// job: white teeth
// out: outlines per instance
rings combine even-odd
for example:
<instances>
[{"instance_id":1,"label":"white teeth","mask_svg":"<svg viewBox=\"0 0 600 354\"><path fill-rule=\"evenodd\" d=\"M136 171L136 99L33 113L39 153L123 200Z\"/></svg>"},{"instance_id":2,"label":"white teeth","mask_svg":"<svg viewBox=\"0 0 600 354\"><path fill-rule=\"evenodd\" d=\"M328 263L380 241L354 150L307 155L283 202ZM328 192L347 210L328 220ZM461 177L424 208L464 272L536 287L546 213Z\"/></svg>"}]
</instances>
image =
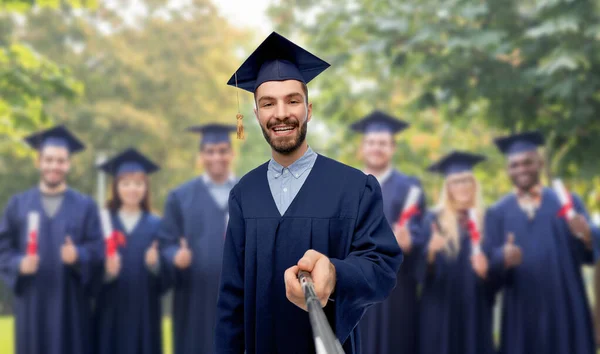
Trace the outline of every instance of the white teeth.
<instances>
[{"instance_id":1,"label":"white teeth","mask_svg":"<svg viewBox=\"0 0 600 354\"><path fill-rule=\"evenodd\" d=\"M287 131L292 130L295 128L293 127L276 127L274 128L273 129L273 130L278 132L283 131Z\"/></svg>"}]
</instances>

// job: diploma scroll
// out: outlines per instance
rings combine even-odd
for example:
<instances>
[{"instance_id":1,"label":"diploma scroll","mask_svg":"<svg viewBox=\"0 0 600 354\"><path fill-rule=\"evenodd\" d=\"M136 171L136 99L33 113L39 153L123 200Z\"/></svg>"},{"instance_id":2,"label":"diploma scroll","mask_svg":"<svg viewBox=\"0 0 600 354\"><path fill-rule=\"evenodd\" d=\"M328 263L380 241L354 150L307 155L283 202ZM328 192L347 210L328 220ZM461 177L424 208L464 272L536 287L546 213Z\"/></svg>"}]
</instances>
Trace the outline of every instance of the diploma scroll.
<instances>
[{"instance_id":1,"label":"diploma scroll","mask_svg":"<svg viewBox=\"0 0 600 354\"><path fill-rule=\"evenodd\" d=\"M416 215L420 212L418 205L421 193L421 189L415 186L411 186L408 193L402 212L399 219L398 218L397 225L402 228L410 219L412 217Z\"/></svg>"},{"instance_id":2,"label":"diploma scroll","mask_svg":"<svg viewBox=\"0 0 600 354\"><path fill-rule=\"evenodd\" d=\"M28 213L28 219L27 226L28 224L27 239L27 255L33 255L37 254L38 244L39 224L40 216L38 212L33 211Z\"/></svg>"}]
</instances>

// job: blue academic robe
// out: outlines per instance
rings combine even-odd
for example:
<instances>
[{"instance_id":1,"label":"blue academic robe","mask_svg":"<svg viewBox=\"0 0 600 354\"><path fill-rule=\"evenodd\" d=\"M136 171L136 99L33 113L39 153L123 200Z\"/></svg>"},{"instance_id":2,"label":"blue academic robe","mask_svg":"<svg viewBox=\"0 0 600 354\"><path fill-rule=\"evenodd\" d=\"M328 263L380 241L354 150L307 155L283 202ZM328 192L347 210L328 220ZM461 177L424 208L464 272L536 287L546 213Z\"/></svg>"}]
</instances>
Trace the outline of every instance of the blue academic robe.
<instances>
[{"instance_id":1,"label":"blue academic robe","mask_svg":"<svg viewBox=\"0 0 600 354\"><path fill-rule=\"evenodd\" d=\"M225 245L222 282L220 288L215 336L216 353L260 354L281 353L315 353L308 314L285 298L284 271L297 263L307 250L313 249L329 257L336 270L337 283L331 300L324 309L329 322L347 354L360 352L357 325L368 306L383 301L395 286L397 272L402 259L402 253L384 216L380 187L375 178L319 154L308 177L284 215L280 215L272 196L267 178L268 164L264 164L247 174L231 192L229 203L230 217Z\"/></svg>"},{"instance_id":2,"label":"blue academic robe","mask_svg":"<svg viewBox=\"0 0 600 354\"><path fill-rule=\"evenodd\" d=\"M593 252L585 248L582 242L571 233L566 220L558 215L560 204L556 194L550 189L544 187L540 207L532 220L522 211L514 194L509 194L488 210L486 219L484 247L490 258L490 277L504 287L501 342L500 354L513 354L545 353L552 354L594 354L595 348L591 317L585 288L581 272L581 264L593 262ZM515 244L522 249L523 263L509 271L505 269L502 248L509 232L515 233ZM577 212L587 216L584 206L577 196L572 197ZM600 237L600 231L593 227L593 233L596 240Z\"/></svg>"},{"instance_id":3,"label":"blue academic robe","mask_svg":"<svg viewBox=\"0 0 600 354\"><path fill-rule=\"evenodd\" d=\"M460 234L460 250L455 256L443 251L437 254L433 264L427 264L427 249L423 249L422 260L423 265L421 275L423 285L419 309L420 313L419 330L419 354L491 354L495 352L492 333L492 321L495 291L493 284L480 278L473 269L471 263L472 248L469 232L457 224ZM435 213L429 212L423 221L422 231L428 243L431 236L431 226L436 217Z\"/></svg>"},{"instance_id":4,"label":"blue academic robe","mask_svg":"<svg viewBox=\"0 0 600 354\"><path fill-rule=\"evenodd\" d=\"M211 195L202 178L197 178L172 191L167 198L161 229L159 234L162 242L161 248L167 264L175 275L173 303L173 334L175 354L212 354L216 307L226 226L227 210L220 208ZM185 270L176 269L173 262L182 236L186 238L192 254L192 265Z\"/></svg>"},{"instance_id":5,"label":"blue academic robe","mask_svg":"<svg viewBox=\"0 0 600 354\"><path fill-rule=\"evenodd\" d=\"M11 198L0 220L0 275L14 295L16 346L16 354L83 354L91 352L91 302L89 289L94 269L103 262L103 242L99 224L98 211L93 200L71 189L65 192L63 202L54 217L48 217L42 207L41 194L38 188L34 188ZM24 276L19 274L19 264L25 253L28 238L27 231L28 212L35 211L40 215L38 239L38 253L40 260L37 274L30 276ZM78 260L75 266L67 266L61 261L60 250L68 234L77 247Z\"/></svg>"},{"instance_id":6,"label":"blue academic robe","mask_svg":"<svg viewBox=\"0 0 600 354\"><path fill-rule=\"evenodd\" d=\"M388 298L384 301L369 308L366 314L360 322L361 352L365 354L411 354L416 353L418 318L417 286L416 265L423 246L423 241L420 235L420 224L422 216L426 209L424 197L422 193L419 205L421 213L412 218L409 225L413 242L411 253L404 253L404 260L397 275L397 285ZM392 229L397 222L404 206L410 187L414 185L422 189L420 182L415 178L403 174L398 171L394 170L388 179L382 183L383 207L386 218Z\"/></svg>"},{"instance_id":7,"label":"blue academic robe","mask_svg":"<svg viewBox=\"0 0 600 354\"><path fill-rule=\"evenodd\" d=\"M94 323L95 327L95 341L94 346L96 354L162 354L161 308L160 299L169 286L169 276L166 270L165 259L160 259L160 267L157 274L153 274L146 266L145 255L152 242L157 239L157 234L160 224L160 219L156 216L149 213L144 213L131 233L127 233L118 216L112 214L112 223L115 229L123 233L126 238L126 244L118 249L121 259L121 271L116 279L108 283L104 282L104 268L97 280L102 283L97 298Z\"/></svg>"}]
</instances>

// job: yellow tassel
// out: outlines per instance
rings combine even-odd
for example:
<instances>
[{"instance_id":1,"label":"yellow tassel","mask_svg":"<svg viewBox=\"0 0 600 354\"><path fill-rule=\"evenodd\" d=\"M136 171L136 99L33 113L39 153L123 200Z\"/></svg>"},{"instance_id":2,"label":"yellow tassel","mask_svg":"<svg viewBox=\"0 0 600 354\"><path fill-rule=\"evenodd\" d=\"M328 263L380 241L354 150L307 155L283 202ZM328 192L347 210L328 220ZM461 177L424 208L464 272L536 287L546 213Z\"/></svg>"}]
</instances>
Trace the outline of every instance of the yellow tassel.
<instances>
[{"instance_id":1,"label":"yellow tassel","mask_svg":"<svg viewBox=\"0 0 600 354\"><path fill-rule=\"evenodd\" d=\"M245 140L243 121L243 115L240 113L239 112L236 116L237 122L237 139L243 140L244 138Z\"/></svg>"}]
</instances>

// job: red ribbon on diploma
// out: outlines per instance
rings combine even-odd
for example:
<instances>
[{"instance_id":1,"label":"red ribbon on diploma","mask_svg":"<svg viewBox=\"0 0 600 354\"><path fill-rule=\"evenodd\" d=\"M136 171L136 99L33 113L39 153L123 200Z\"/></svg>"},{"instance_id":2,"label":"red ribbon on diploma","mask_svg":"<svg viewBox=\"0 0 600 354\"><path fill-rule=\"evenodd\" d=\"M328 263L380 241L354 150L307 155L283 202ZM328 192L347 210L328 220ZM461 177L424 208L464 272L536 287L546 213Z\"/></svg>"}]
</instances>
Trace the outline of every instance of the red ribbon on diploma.
<instances>
[{"instance_id":1,"label":"red ribbon on diploma","mask_svg":"<svg viewBox=\"0 0 600 354\"><path fill-rule=\"evenodd\" d=\"M125 236L120 232L116 230L113 230L112 234L106 239L106 253L108 257L111 257L115 255L118 247L123 246L126 244Z\"/></svg>"},{"instance_id":2,"label":"red ribbon on diploma","mask_svg":"<svg viewBox=\"0 0 600 354\"><path fill-rule=\"evenodd\" d=\"M37 254L37 231L34 230L30 232L27 245L27 255L33 255Z\"/></svg>"},{"instance_id":3,"label":"red ribbon on diploma","mask_svg":"<svg viewBox=\"0 0 600 354\"><path fill-rule=\"evenodd\" d=\"M558 216L561 217L566 218L569 211L573 209L573 203L571 194L567 192L566 194L567 196L567 203L562 206L558 213Z\"/></svg>"},{"instance_id":4,"label":"red ribbon on diploma","mask_svg":"<svg viewBox=\"0 0 600 354\"><path fill-rule=\"evenodd\" d=\"M477 227L474 221L470 219L469 220L467 225L468 227L468 231L469 231L472 243L473 244L478 244L480 241L480 233L478 229L477 231Z\"/></svg>"},{"instance_id":5,"label":"red ribbon on diploma","mask_svg":"<svg viewBox=\"0 0 600 354\"><path fill-rule=\"evenodd\" d=\"M408 209L403 211L397 223L398 227L403 227L410 219L412 217L419 214L420 213L419 209L417 205L413 205L408 208Z\"/></svg>"}]
</instances>

